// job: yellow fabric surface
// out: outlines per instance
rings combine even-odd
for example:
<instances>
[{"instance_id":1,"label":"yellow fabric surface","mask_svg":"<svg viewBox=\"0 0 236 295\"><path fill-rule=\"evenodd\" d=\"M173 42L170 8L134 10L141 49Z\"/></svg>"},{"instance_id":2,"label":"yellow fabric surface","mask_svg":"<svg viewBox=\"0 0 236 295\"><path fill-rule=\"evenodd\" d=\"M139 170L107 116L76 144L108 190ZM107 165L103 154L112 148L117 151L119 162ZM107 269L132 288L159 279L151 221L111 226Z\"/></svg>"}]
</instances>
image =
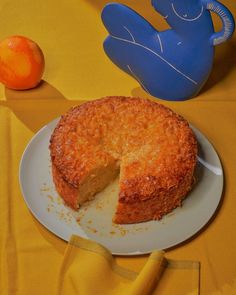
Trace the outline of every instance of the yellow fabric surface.
<instances>
[{"instance_id":1,"label":"yellow fabric surface","mask_svg":"<svg viewBox=\"0 0 236 295\"><path fill-rule=\"evenodd\" d=\"M105 294L149 294L154 287L155 280L158 280L158 274L163 266L164 256L164 252L156 252L152 253L140 275L137 276L137 273L129 271L126 269L118 266L115 262L111 254L104 248L98 244L78 237L79 236L72 236L65 254L59 278L58 291L59 294Z\"/></svg>"},{"instance_id":2,"label":"yellow fabric surface","mask_svg":"<svg viewBox=\"0 0 236 295\"><path fill-rule=\"evenodd\" d=\"M70 245L55 236L42 226L30 213L21 195L18 179L18 169L21 156L30 138L44 125L67 110L70 106L78 104L82 101L109 95L127 95L149 97L140 87L137 82L114 66L103 53L102 42L107 34L101 23L100 16L101 8L109 1L103 0L70 0L56 1L2 0L0 4L0 35L2 39L10 35L25 35L33 39L41 46L46 58L46 69L43 83L36 89L18 92L9 90L0 85L0 225L0 295L58 294L58 280ZM166 256L172 266L166 268L158 284L157 294L191 295L195 291L193 286L197 281L196 268L186 270L186 275L183 265L178 268L172 260L200 261L201 265L200 286L200 293L204 295L236 295L236 268L234 262L236 258L236 238L235 234L236 222L235 214L236 202L235 181L236 177L236 156L235 152L236 134L236 66L236 38L235 33L232 40L216 48L215 62L211 76L201 93L194 99L179 103L161 102L184 116L207 136L219 153L224 168L225 184L221 205L209 224L196 236L183 244L168 250ZM123 3L128 4L150 20L157 28L162 29L166 27L163 19L152 9L149 1L124 0ZM137 273L141 271L148 259L147 254L139 257L115 257L116 262L122 267ZM236 17L236 5L234 1L222 0L223 4L227 5ZM184 278L190 275L190 279L186 280L189 290L182 293ZM218 30L220 26L218 18L213 17ZM179 274L175 274L180 269Z\"/></svg>"},{"instance_id":3,"label":"yellow fabric surface","mask_svg":"<svg viewBox=\"0 0 236 295\"><path fill-rule=\"evenodd\" d=\"M199 264L196 262L191 262L167 261L164 257L164 251L154 251L148 258L140 273L129 270L118 265L108 250L96 243L73 235L68 244L61 268L58 283L58 294L69 295L77 294L86 295L91 295L95 294L100 295L112 294L123 295L167 294L168 295L176 294L176 288L180 294L199 294L198 290L199 284ZM163 271L165 275L162 277Z\"/></svg>"}]
</instances>

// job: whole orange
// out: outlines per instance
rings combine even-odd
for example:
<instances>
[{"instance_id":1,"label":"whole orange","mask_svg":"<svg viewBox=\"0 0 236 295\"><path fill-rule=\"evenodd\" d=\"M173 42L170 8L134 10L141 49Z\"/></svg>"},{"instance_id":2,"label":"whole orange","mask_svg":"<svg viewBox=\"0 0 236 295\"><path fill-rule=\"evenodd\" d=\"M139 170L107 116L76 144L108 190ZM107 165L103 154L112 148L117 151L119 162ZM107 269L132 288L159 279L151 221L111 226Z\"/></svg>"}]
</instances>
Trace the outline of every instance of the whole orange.
<instances>
[{"instance_id":1,"label":"whole orange","mask_svg":"<svg viewBox=\"0 0 236 295\"><path fill-rule=\"evenodd\" d=\"M33 41L23 36L12 36L5 39L0 42L0 81L7 87L13 89L20 90L29 89L34 87L38 85L41 80L44 70L45 61L43 53L39 46Z\"/></svg>"}]
</instances>

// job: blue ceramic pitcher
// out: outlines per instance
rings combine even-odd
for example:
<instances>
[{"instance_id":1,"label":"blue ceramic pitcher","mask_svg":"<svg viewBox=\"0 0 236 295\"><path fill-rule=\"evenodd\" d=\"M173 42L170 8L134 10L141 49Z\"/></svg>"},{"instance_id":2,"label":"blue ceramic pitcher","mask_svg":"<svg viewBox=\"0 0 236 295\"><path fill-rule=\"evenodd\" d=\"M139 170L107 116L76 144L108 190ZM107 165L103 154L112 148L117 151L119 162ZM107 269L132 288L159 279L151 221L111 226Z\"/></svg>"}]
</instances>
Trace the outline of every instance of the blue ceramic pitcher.
<instances>
[{"instance_id":1,"label":"blue ceramic pitcher","mask_svg":"<svg viewBox=\"0 0 236 295\"><path fill-rule=\"evenodd\" d=\"M152 4L155 10L163 16L171 28L171 29L159 32L147 21L135 11L124 5L116 3L107 4L102 11L102 20L109 33L109 35L104 42L104 49L109 58L119 67L137 80L146 92L156 97L168 100L185 100L194 96L198 93L206 81L210 73L212 67L214 54L214 46L226 41L233 34L234 28L234 20L232 15L228 9L222 4L214 0L152 0ZM210 12L212 11L219 15L222 21L223 26L221 32L215 32Z\"/></svg>"}]
</instances>

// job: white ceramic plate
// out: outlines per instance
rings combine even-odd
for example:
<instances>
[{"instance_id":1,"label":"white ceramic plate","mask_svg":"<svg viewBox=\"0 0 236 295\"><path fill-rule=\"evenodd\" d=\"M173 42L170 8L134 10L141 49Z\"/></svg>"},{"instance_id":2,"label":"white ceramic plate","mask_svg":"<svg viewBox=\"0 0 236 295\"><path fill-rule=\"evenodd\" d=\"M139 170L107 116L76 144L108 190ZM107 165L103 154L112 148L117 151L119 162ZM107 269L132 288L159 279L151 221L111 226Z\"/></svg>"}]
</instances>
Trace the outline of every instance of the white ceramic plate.
<instances>
[{"instance_id":1,"label":"white ceramic plate","mask_svg":"<svg viewBox=\"0 0 236 295\"><path fill-rule=\"evenodd\" d=\"M216 152L205 136L196 128L192 127L197 137L200 147L196 176L198 180L193 190L185 200L182 207L176 209L171 213L167 215L160 221L153 221L129 225L117 225L112 223L112 219L118 194L118 180L115 181L102 192L97 195L95 199L80 209L79 212L75 212L64 205L61 199L55 191L52 179L50 157L48 146L50 137L58 120L54 120L39 131L32 139L25 150L21 160L20 169L20 184L24 199L28 207L36 218L49 230L59 237L67 241L73 233L86 238L94 240L100 243L109 249L113 254L124 255L135 255L148 253L155 249L166 249L176 245L188 239L198 232L205 225L206 225L216 210L220 202L223 186L223 173L221 164Z\"/></svg>"}]
</instances>

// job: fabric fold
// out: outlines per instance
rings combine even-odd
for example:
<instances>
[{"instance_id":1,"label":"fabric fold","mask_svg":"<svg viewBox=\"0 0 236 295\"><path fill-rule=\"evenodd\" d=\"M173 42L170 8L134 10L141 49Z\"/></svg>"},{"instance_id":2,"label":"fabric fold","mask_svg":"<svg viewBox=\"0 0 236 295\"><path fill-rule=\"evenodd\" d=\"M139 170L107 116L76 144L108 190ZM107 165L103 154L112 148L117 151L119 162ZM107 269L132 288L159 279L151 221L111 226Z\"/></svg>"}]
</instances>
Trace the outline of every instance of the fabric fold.
<instances>
[{"instance_id":1,"label":"fabric fold","mask_svg":"<svg viewBox=\"0 0 236 295\"><path fill-rule=\"evenodd\" d=\"M62 265L58 283L58 294L75 294L88 295L93 294L100 295L110 294L129 295L150 294L163 271L164 251L156 251L151 254L142 270L139 274L118 265L112 255L106 248L95 242L73 235L69 241Z\"/></svg>"},{"instance_id":2,"label":"fabric fold","mask_svg":"<svg viewBox=\"0 0 236 295\"><path fill-rule=\"evenodd\" d=\"M133 295L152 294L152 292L157 286L158 282L161 278L162 274L166 267L167 263L167 261L164 256L164 251L156 251L152 252L143 268L129 289L126 294L129 295Z\"/></svg>"},{"instance_id":3,"label":"fabric fold","mask_svg":"<svg viewBox=\"0 0 236 295\"><path fill-rule=\"evenodd\" d=\"M108 294L115 295L138 295L161 294L169 295L176 294L188 294L197 295L199 292L199 263L188 261L174 261L165 259L165 251L153 251L147 259L143 267L139 273L127 269L117 264L116 260L106 248L95 242L73 235L69 242L65 253L58 280L58 290L57 295L71 295L75 294L84 295L96 294L97 295L104 295Z\"/></svg>"}]
</instances>

